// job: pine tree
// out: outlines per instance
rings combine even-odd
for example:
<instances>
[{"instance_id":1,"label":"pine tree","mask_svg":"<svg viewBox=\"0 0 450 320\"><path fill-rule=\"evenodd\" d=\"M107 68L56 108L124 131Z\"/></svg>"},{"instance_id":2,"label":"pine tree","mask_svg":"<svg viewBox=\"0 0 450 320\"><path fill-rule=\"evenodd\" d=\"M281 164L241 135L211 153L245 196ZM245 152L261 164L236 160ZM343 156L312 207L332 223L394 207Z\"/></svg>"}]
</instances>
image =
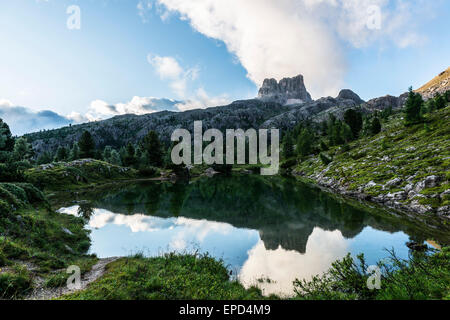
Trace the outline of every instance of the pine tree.
<instances>
[{"instance_id":1,"label":"pine tree","mask_svg":"<svg viewBox=\"0 0 450 320\"><path fill-rule=\"evenodd\" d=\"M450 102L450 90L447 90L444 95L446 101L449 102Z\"/></svg>"},{"instance_id":2,"label":"pine tree","mask_svg":"<svg viewBox=\"0 0 450 320\"><path fill-rule=\"evenodd\" d=\"M313 150L314 136L312 132L307 128L304 128L298 137L297 142L297 148L296 150L298 155L302 157L307 156L311 154Z\"/></svg>"},{"instance_id":3,"label":"pine tree","mask_svg":"<svg viewBox=\"0 0 450 320\"><path fill-rule=\"evenodd\" d=\"M329 132L329 136L330 144L335 146L340 145L344 143L344 139L341 135L342 131L342 127L343 123L339 120L334 120L336 121L330 122Z\"/></svg>"},{"instance_id":4,"label":"pine tree","mask_svg":"<svg viewBox=\"0 0 450 320\"><path fill-rule=\"evenodd\" d=\"M370 130L372 135L376 135L376 134L380 133L382 128L381 123L378 117L376 116L375 116L371 123L371 128Z\"/></svg>"},{"instance_id":5,"label":"pine tree","mask_svg":"<svg viewBox=\"0 0 450 320\"><path fill-rule=\"evenodd\" d=\"M135 153L135 149L132 143L130 142L129 142L126 149L126 153L122 160L123 165L127 167L131 167L135 165L136 163Z\"/></svg>"},{"instance_id":6,"label":"pine tree","mask_svg":"<svg viewBox=\"0 0 450 320\"><path fill-rule=\"evenodd\" d=\"M346 143L350 142L353 138L353 135L351 127L348 124L344 123L343 123L340 128L340 132L339 134L343 141Z\"/></svg>"},{"instance_id":7,"label":"pine tree","mask_svg":"<svg viewBox=\"0 0 450 320\"><path fill-rule=\"evenodd\" d=\"M69 160L71 161L78 160L80 157L80 150L78 144L79 143L74 143L70 152L69 156Z\"/></svg>"},{"instance_id":8,"label":"pine tree","mask_svg":"<svg viewBox=\"0 0 450 320\"><path fill-rule=\"evenodd\" d=\"M64 146L59 146L57 150L57 152L55 157L55 161L67 161L69 157L69 153L67 149L68 148L62 147Z\"/></svg>"},{"instance_id":9,"label":"pine tree","mask_svg":"<svg viewBox=\"0 0 450 320\"><path fill-rule=\"evenodd\" d=\"M16 139L13 152L13 156L16 161L20 161L25 160L30 158L31 154L32 151L31 146L27 141L27 139L23 137Z\"/></svg>"},{"instance_id":10,"label":"pine tree","mask_svg":"<svg viewBox=\"0 0 450 320\"><path fill-rule=\"evenodd\" d=\"M447 103L446 100L443 95L442 95L438 93L436 97L434 98L436 107L439 110L445 108Z\"/></svg>"},{"instance_id":11,"label":"pine tree","mask_svg":"<svg viewBox=\"0 0 450 320\"><path fill-rule=\"evenodd\" d=\"M288 159L293 157L294 155L294 145L292 137L290 133L288 131L285 136L283 140L283 144L282 155L284 159Z\"/></svg>"},{"instance_id":12,"label":"pine tree","mask_svg":"<svg viewBox=\"0 0 450 320\"><path fill-rule=\"evenodd\" d=\"M47 164L52 162L52 158L48 152L46 151L42 153L41 153L36 161L38 165Z\"/></svg>"},{"instance_id":13,"label":"pine tree","mask_svg":"<svg viewBox=\"0 0 450 320\"><path fill-rule=\"evenodd\" d=\"M118 165L118 166L122 165L121 160L119 153L115 150L112 150L111 153L111 155L109 159L109 163L113 164L114 165Z\"/></svg>"},{"instance_id":14,"label":"pine tree","mask_svg":"<svg viewBox=\"0 0 450 320\"><path fill-rule=\"evenodd\" d=\"M157 134L153 131L149 131L147 135L142 139L141 144L142 153L147 152L148 154L148 162L143 165L148 165L156 167L161 167L163 164L163 154L160 141Z\"/></svg>"},{"instance_id":15,"label":"pine tree","mask_svg":"<svg viewBox=\"0 0 450 320\"><path fill-rule=\"evenodd\" d=\"M422 97L419 93L415 93L412 89L412 87L410 87L408 97L405 104L405 121L406 125L408 125L418 123L422 121L421 112L422 106L424 102L423 101Z\"/></svg>"},{"instance_id":16,"label":"pine tree","mask_svg":"<svg viewBox=\"0 0 450 320\"><path fill-rule=\"evenodd\" d=\"M103 151L102 155L102 159L107 162L110 162L111 158L112 150L113 150L111 146L106 146Z\"/></svg>"},{"instance_id":17,"label":"pine tree","mask_svg":"<svg viewBox=\"0 0 450 320\"><path fill-rule=\"evenodd\" d=\"M347 125L351 128L353 138L358 138L359 135L363 125L363 121L362 114L354 109L350 109L345 112L344 116L344 120Z\"/></svg>"},{"instance_id":18,"label":"pine tree","mask_svg":"<svg viewBox=\"0 0 450 320\"><path fill-rule=\"evenodd\" d=\"M95 154L95 142L91 135L88 131L84 131L78 143L78 144L80 151L80 157L83 158L93 158Z\"/></svg>"},{"instance_id":19,"label":"pine tree","mask_svg":"<svg viewBox=\"0 0 450 320\"><path fill-rule=\"evenodd\" d=\"M15 142L13 137L12 136L9 126L0 118L0 151L11 152L13 151Z\"/></svg>"}]
</instances>

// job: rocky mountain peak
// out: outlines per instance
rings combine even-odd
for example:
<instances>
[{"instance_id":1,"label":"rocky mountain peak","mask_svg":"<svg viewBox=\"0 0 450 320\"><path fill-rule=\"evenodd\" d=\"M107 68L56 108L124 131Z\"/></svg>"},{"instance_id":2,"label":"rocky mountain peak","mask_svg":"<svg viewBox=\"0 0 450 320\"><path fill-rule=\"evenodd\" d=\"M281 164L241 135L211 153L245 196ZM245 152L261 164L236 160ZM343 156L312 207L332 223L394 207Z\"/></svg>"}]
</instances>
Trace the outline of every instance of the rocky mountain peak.
<instances>
[{"instance_id":1,"label":"rocky mountain peak","mask_svg":"<svg viewBox=\"0 0 450 320\"><path fill-rule=\"evenodd\" d=\"M344 89L342 90L341 90L337 98L338 99L353 100L355 103L360 104L364 103L364 100L363 100L355 93L351 90L349 89Z\"/></svg>"},{"instance_id":2,"label":"rocky mountain peak","mask_svg":"<svg viewBox=\"0 0 450 320\"><path fill-rule=\"evenodd\" d=\"M425 100L432 98L437 94L443 94L450 89L450 67L444 71L420 88L415 91L420 93Z\"/></svg>"},{"instance_id":3,"label":"rocky mountain peak","mask_svg":"<svg viewBox=\"0 0 450 320\"><path fill-rule=\"evenodd\" d=\"M313 101L312 100L310 94L308 93L304 84L304 80L302 74L292 78L284 78L278 82L276 79L265 79L262 86L259 91L258 98L264 101L276 102L283 105L290 104L299 104Z\"/></svg>"}]
</instances>

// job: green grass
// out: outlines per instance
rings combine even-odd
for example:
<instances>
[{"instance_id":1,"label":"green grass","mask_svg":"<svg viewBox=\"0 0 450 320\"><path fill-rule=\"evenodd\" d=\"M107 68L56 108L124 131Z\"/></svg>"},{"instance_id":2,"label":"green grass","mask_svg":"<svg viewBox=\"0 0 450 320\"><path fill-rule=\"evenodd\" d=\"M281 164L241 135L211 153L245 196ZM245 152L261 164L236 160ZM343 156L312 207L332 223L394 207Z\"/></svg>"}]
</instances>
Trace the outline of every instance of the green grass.
<instances>
[{"instance_id":1,"label":"green grass","mask_svg":"<svg viewBox=\"0 0 450 320\"><path fill-rule=\"evenodd\" d=\"M333 182L334 185L340 185L351 191L359 191L374 197L402 191L409 184L414 185L432 175L439 177L438 186L422 189L420 193L429 199L418 201L427 205L432 210L448 205L448 200L440 196L443 192L450 189L450 125L450 107L448 106L444 109L425 115L426 127L423 123L407 127L402 120L403 114L399 113L394 115L387 121L383 123L384 131L377 135L370 137L363 137L349 144L349 151L341 147L333 147L324 154L333 161L328 164L320 159L320 155L310 156L295 167L295 171L308 178L316 181L319 174ZM385 185L394 178L400 178L399 184L391 187ZM399 201L407 204L414 200L413 198ZM377 186L364 187L370 182L374 182Z\"/></svg>"},{"instance_id":2,"label":"green grass","mask_svg":"<svg viewBox=\"0 0 450 320\"><path fill-rule=\"evenodd\" d=\"M222 261L218 261L206 255L185 255L169 254L164 256L152 258L146 258L139 256L123 258L108 265L106 274L100 279L89 286L86 290L62 297L62 299L92 300L107 299L132 300L163 299L173 300L184 299L192 300L203 299L263 299L261 292L258 288L245 289L238 281L230 281L230 276Z\"/></svg>"},{"instance_id":3,"label":"green grass","mask_svg":"<svg viewBox=\"0 0 450 320\"><path fill-rule=\"evenodd\" d=\"M41 166L27 170L24 174L26 181L44 190L57 190L57 191L74 189L111 181L134 179L138 177L137 171L133 169L112 165L106 162L95 160L85 161L87 160L79 160L69 163L60 162Z\"/></svg>"},{"instance_id":4,"label":"green grass","mask_svg":"<svg viewBox=\"0 0 450 320\"><path fill-rule=\"evenodd\" d=\"M10 184L0 183L0 194L2 198L0 202L0 268L4 268L0 273L0 290L3 298L14 298L21 297L30 291L32 285L31 276L40 276L46 278L52 275L55 270L63 269L77 262L88 264L94 263L97 258L85 255L90 246L89 232L84 228L85 221L81 218L52 211L46 199L42 193L31 185L27 184ZM31 272L26 271L22 266L24 262L34 264L37 268Z\"/></svg>"},{"instance_id":5,"label":"green grass","mask_svg":"<svg viewBox=\"0 0 450 320\"><path fill-rule=\"evenodd\" d=\"M380 274L380 289L369 290L367 283L369 278L368 267L362 254L355 259L349 255L343 259L333 263L329 271L323 275L314 277L311 281L296 280L294 284L297 299L304 300L433 300L450 299L450 248L446 247L439 251L432 254L425 252L413 252L408 260L399 259L392 251L389 258L378 263Z\"/></svg>"}]
</instances>

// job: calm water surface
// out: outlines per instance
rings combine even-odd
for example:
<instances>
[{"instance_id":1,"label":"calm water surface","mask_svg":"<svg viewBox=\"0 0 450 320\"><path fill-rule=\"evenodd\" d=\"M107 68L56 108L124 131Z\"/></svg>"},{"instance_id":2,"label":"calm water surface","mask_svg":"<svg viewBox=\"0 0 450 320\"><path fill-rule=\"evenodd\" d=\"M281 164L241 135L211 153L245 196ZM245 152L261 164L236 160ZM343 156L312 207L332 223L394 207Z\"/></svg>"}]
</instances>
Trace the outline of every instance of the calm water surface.
<instances>
[{"instance_id":1,"label":"calm water surface","mask_svg":"<svg viewBox=\"0 0 450 320\"><path fill-rule=\"evenodd\" d=\"M370 265L387 256L386 249L394 249L399 256L405 258L409 255L405 243L410 240L423 241L432 238L432 233L401 218L381 213L369 213L335 200L325 193L292 180L278 177L240 176L207 178L188 183L145 182L90 192L63 206L60 211L65 213L83 216L87 219L92 241L91 252L100 257L123 256L141 252L148 256L154 256L169 252L207 252L217 258L221 258L245 286L256 284L267 294L274 293L288 295L292 293L292 281L298 278L308 279L327 270L332 262L350 253L354 255L364 252ZM256 280L268 278L272 281L262 283Z\"/></svg>"}]
</instances>

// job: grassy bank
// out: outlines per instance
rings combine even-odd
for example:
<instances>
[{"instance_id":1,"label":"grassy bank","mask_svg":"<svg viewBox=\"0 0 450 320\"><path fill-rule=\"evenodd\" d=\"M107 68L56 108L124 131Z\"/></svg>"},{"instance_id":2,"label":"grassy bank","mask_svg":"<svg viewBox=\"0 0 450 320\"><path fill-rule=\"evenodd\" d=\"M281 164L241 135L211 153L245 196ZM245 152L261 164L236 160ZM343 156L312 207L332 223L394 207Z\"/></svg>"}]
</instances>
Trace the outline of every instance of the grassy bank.
<instances>
[{"instance_id":1,"label":"grassy bank","mask_svg":"<svg viewBox=\"0 0 450 320\"><path fill-rule=\"evenodd\" d=\"M43 194L31 184L22 184L0 183L0 298L22 298L31 292L33 288L33 280L38 278L45 283L56 275L57 271L64 269L70 265L77 264L84 267L84 271L87 271L97 258L85 255L90 245L88 231L84 229L85 222L80 218L55 212L51 210ZM49 282L49 286L55 285Z\"/></svg>"},{"instance_id":2,"label":"grassy bank","mask_svg":"<svg viewBox=\"0 0 450 320\"><path fill-rule=\"evenodd\" d=\"M70 162L60 162L43 165L27 170L24 175L27 182L31 183L41 189L46 190L57 190L57 191L81 188L108 182L115 181L134 179L138 178L137 171L131 168L127 168L113 165L102 161L90 159L83 159Z\"/></svg>"},{"instance_id":3,"label":"grassy bank","mask_svg":"<svg viewBox=\"0 0 450 320\"><path fill-rule=\"evenodd\" d=\"M297 299L304 300L450 300L450 248L446 247L439 251L432 254L428 252L412 252L408 260L399 259L392 251L390 257L378 263L380 280L378 288L369 289L368 282L370 273L363 254L354 259L349 255L341 260L334 262L328 272L321 276L316 276L311 281L295 280L294 285ZM374 281L369 281L374 285Z\"/></svg>"},{"instance_id":4,"label":"grassy bank","mask_svg":"<svg viewBox=\"0 0 450 320\"><path fill-rule=\"evenodd\" d=\"M302 161L293 169L293 173L310 179L321 185L334 189L339 192L364 198L392 207L414 211L418 213L432 215L437 214L441 216L449 217L450 211L450 128L448 124L450 117L450 106L445 108L425 115L425 122L420 124L405 126L401 113L392 116L383 125L384 131L374 136L361 138L344 146L332 147L326 152L319 155L308 157Z\"/></svg>"},{"instance_id":5,"label":"grassy bank","mask_svg":"<svg viewBox=\"0 0 450 320\"><path fill-rule=\"evenodd\" d=\"M195 300L202 299L217 300L252 299L281 299L274 295L265 298L257 287L246 289L237 281L230 281L229 274L223 263L207 256L168 254L160 257L148 258L137 256L120 259L108 265L105 275L86 289L60 298L72 300L145 300L149 299L166 300L176 300L180 299ZM427 300L450 299L450 248L444 248L440 251L432 254L428 252L414 252L408 260L398 259L393 252L390 257L378 263L380 274L380 286L377 290L368 288L368 281L371 274L362 255L355 258L348 256L333 263L329 271L322 275L318 275L309 280L295 280L291 299L306 300L412 300L416 299Z\"/></svg>"},{"instance_id":6,"label":"grassy bank","mask_svg":"<svg viewBox=\"0 0 450 320\"><path fill-rule=\"evenodd\" d=\"M106 274L100 279L89 286L86 290L62 297L64 299L97 300L101 299L124 300L141 300L156 299L160 300L199 299L217 300L252 299L263 299L261 292L258 288L245 289L238 281L230 281L229 272L221 261L216 260L208 256L169 254L161 257L149 258L138 256L123 258L108 265Z\"/></svg>"}]
</instances>

